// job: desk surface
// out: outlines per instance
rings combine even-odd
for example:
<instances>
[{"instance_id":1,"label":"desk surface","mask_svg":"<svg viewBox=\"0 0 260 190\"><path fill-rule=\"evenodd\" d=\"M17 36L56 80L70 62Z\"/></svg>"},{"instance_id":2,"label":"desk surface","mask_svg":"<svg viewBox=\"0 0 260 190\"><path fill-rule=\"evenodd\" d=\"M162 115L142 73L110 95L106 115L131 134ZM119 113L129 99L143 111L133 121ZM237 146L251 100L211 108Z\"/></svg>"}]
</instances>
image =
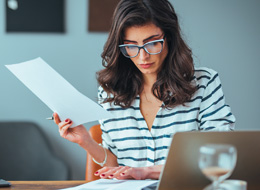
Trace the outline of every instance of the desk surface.
<instances>
[{"instance_id":1,"label":"desk surface","mask_svg":"<svg viewBox=\"0 0 260 190\"><path fill-rule=\"evenodd\" d=\"M81 180L83 181L10 181L12 185L11 187L1 188L0 189L1 190L55 190L65 188L72 187L83 184L88 182L89 181L85 181ZM249 185L248 190L260 190L260 185L255 185L257 186L250 186ZM201 188L193 188L191 189L186 189L189 190L201 190Z\"/></svg>"},{"instance_id":2,"label":"desk surface","mask_svg":"<svg viewBox=\"0 0 260 190\"><path fill-rule=\"evenodd\" d=\"M1 190L53 190L65 188L72 187L86 183L88 182L86 181L8 181L12 184L11 187L1 188L0 189Z\"/></svg>"}]
</instances>

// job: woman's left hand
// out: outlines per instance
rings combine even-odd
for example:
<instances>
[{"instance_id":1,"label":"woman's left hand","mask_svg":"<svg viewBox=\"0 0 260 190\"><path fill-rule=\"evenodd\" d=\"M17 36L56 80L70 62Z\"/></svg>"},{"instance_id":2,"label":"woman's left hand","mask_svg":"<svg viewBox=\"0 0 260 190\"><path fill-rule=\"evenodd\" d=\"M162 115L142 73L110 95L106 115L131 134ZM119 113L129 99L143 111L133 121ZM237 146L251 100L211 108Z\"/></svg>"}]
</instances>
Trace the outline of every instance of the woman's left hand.
<instances>
[{"instance_id":1,"label":"woman's left hand","mask_svg":"<svg viewBox=\"0 0 260 190\"><path fill-rule=\"evenodd\" d=\"M126 166L121 166L117 167L104 167L97 171L94 175L99 176L103 179L107 178L110 179L114 178L122 180L123 179L136 179L138 180L145 179L146 175L145 174L145 169L142 167L135 168Z\"/></svg>"},{"instance_id":2,"label":"woman's left hand","mask_svg":"<svg viewBox=\"0 0 260 190\"><path fill-rule=\"evenodd\" d=\"M162 165L156 165L158 166L144 167L131 167L127 166L111 167L104 167L98 170L94 175L99 176L103 179L107 178L110 179L114 178L122 180L125 179L134 179L138 180L151 179L159 179L159 177L162 167Z\"/></svg>"}]
</instances>

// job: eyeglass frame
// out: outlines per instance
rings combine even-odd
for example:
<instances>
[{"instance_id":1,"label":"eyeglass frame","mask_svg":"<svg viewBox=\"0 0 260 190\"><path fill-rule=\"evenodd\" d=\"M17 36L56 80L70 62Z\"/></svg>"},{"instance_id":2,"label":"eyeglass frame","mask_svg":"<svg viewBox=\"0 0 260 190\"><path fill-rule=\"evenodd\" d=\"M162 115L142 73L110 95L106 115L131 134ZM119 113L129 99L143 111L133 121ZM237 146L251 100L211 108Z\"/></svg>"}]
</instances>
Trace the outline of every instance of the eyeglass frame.
<instances>
[{"instance_id":1,"label":"eyeglass frame","mask_svg":"<svg viewBox=\"0 0 260 190\"><path fill-rule=\"evenodd\" d=\"M153 41L150 41L141 46L133 44L125 44L119 45L120 50L123 55L128 58L133 58L137 56L139 54L140 50L140 49L144 49L146 53L151 54L149 55L153 55L160 54L162 52L163 48L164 38L156 40ZM162 46L161 50L159 51L161 52L153 53L148 52L148 51L145 47L146 45L150 43L154 43L155 42L160 42ZM121 47L127 47L125 46L130 46L134 47L133 46L138 48L137 54L134 56L128 56L124 54L121 50Z\"/></svg>"}]
</instances>

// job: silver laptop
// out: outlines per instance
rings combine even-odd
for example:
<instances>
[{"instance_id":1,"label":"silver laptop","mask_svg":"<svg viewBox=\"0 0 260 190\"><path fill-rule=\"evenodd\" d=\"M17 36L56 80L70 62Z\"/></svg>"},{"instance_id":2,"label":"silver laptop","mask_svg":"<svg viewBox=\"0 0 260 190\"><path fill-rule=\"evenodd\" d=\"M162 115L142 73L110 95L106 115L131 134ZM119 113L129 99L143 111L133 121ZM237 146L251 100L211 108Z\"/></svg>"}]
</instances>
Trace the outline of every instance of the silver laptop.
<instances>
[{"instance_id":1,"label":"silver laptop","mask_svg":"<svg viewBox=\"0 0 260 190\"><path fill-rule=\"evenodd\" d=\"M171 189L178 189L178 190L191 188L202 189L211 183L201 172L198 166L199 148L205 144L212 143L231 144L235 146L237 150L237 164L232 174L228 179L235 179L247 181L248 187L258 185L260 184L260 131L237 131L235 132L181 132L174 135L165 165L160 177L159 183L154 187L149 188L152 189L162 190Z\"/></svg>"}]
</instances>

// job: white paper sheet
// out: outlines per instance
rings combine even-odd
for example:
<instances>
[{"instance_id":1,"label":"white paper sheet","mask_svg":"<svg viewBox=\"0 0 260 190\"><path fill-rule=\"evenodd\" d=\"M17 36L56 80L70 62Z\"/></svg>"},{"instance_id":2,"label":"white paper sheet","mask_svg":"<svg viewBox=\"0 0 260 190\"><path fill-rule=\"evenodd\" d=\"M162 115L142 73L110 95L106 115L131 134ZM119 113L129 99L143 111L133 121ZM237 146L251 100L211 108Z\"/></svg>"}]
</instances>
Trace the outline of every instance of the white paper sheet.
<instances>
[{"instance_id":1,"label":"white paper sheet","mask_svg":"<svg viewBox=\"0 0 260 190\"><path fill-rule=\"evenodd\" d=\"M104 179L100 179L98 180L81 185L74 187L62 189L63 190L140 190L143 188L155 183L158 183L158 180L120 180Z\"/></svg>"},{"instance_id":2,"label":"white paper sheet","mask_svg":"<svg viewBox=\"0 0 260 190\"><path fill-rule=\"evenodd\" d=\"M36 58L36 59L17 64L10 65L6 65L7 68L26 86L38 97L54 112L57 112L62 120L69 118L73 121L72 127L88 122L112 117L112 115L96 103L88 98L78 91L58 73L52 68L43 60L40 58Z\"/></svg>"}]
</instances>

